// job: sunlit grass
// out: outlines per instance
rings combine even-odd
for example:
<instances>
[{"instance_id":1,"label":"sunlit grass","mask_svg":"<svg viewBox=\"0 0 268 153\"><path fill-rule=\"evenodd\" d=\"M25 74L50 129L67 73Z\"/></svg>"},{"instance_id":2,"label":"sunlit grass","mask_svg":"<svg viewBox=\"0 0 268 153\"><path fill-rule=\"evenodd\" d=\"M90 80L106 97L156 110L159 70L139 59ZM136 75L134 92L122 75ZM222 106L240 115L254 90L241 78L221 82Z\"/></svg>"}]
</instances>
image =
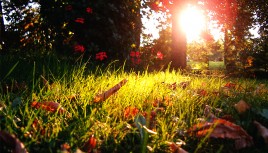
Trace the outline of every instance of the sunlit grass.
<instances>
[{"instance_id":1,"label":"sunlit grass","mask_svg":"<svg viewBox=\"0 0 268 153\"><path fill-rule=\"evenodd\" d=\"M221 70L225 69L225 66L223 61L209 61L209 69L213 70L218 69L216 70Z\"/></svg>"},{"instance_id":2,"label":"sunlit grass","mask_svg":"<svg viewBox=\"0 0 268 153\"><path fill-rule=\"evenodd\" d=\"M158 72L150 73L146 71L142 72L125 72L122 68L114 69L112 64L104 69L89 70L87 65L82 63L80 66L58 68L53 66L53 71L46 70L41 77L35 74L33 70L29 70L29 75L32 76L29 86L34 86L23 91L13 92L14 91L5 92L1 89L2 93L0 97L1 107L0 113L1 119L0 125L2 130L15 134L25 145L30 152L53 152L60 151L61 145L65 143L69 144L73 151L79 148L83 150L90 137L94 136L97 140L97 144L94 150L100 150L103 152L140 152L148 146L155 152L169 152L170 148L168 147L167 142L177 142L183 140L187 144L182 147L189 151L195 151L198 146L192 138L187 136L184 132L189 128L198 122L199 118L204 118L204 106L208 105L214 108L221 108L226 113L238 118L233 105L241 99L245 99L248 103L253 104L258 107L267 106L268 97L265 95L258 96L250 93L252 88L256 88L260 84L256 80L236 79L229 80L218 77L199 77L183 75L179 70L177 72L169 70ZM138 109L140 114L149 114L157 109L156 115L155 124L152 128L157 134L148 134L148 140L144 142L141 138L140 131L135 125L135 119L139 115L134 115L129 118L125 118L125 109L130 106ZM40 102L49 101L60 103L67 113L62 114L49 112L45 110L32 108L30 104L34 101ZM124 79L129 80L120 90L105 101L98 103L94 103L94 97L99 93L106 91ZM238 85L242 89L233 92L227 97L222 88L228 82L232 82ZM206 140L201 146L205 149L211 148ZM184 82L188 84L184 87L180 84ZM15 106L15 98L20 98ZM175 89L169 86L176 83ZM151 121L147 117L147 124ZM58 70L55 75L54 70ZM33 65L32 69L36 69ZM49 82L44 83L45 80Z\"/></svg>"}]
</instances>

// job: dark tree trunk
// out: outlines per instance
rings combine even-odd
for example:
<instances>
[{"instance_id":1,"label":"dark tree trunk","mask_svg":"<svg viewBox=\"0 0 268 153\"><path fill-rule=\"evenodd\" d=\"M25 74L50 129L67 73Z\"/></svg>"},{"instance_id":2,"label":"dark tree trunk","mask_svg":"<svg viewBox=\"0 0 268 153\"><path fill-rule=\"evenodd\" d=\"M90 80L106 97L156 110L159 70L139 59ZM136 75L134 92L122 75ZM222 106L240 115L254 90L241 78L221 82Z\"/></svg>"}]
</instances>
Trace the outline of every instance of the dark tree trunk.
<instances>
[{"instance_id":1,"label":"dark tree trunk","mask_svg":"<svg viewBox=\"0 0 268 153\"><path fill-rule=\"evenodd\" d=\"M179 69L185 69L186 67L186 47L187 43L186 38L186 34L184 30L183 32L182 26L179 22L179 18L183 10L186 6L186 0L174 0L172 12L172 46L171 59L172 63L171 64L171 68L176 70Z\"/></svg>"},{"instance_id":2,"label":"dark tree trunk","mask_svg":"<svg viewBox=\"0 0 268 153\"><path fill-rule=\"evenodd\" d=\"M3 43L4 40L2 39L4 39L5 29L4 21L2 7L2 1L0 1L0 50L3 50L3 46L4 48Z\"/></svg>"}]
</instances>

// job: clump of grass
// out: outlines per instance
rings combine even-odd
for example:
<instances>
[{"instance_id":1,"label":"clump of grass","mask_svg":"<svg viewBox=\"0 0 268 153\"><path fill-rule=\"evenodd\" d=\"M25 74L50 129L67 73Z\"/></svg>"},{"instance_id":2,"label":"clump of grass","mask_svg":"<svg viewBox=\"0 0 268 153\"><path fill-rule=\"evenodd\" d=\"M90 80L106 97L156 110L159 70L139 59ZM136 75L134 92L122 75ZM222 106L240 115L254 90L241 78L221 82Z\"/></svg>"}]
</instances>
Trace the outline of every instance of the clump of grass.
<instances>
[{"instance_id":1,"label":"clump of grass","mask_svg":"<svg viewBox=\"0 0 268 153\"><path fill-rule=\"evenodd\" d=\"M260 84L256 80L236 79L231 80L215 77L200 77L183 75L180 71L172 71L168 70L164 71L149 73L147 71L141 72L125 72L123 67L115 70L111 63L106 69L96 68L94 71L88 70L88 64L82 64L71 68L67 66L61 70L60 67L53 67L53 71L49 69L44 70L42 77L33 73L28 90L22 93L16 93L10 92L1 94L0 98L1 106L0 114L1 118L0 123L1 130L14 134L24 143L29 152L53 152L60 151L62 145L66 143L70 146L70 150L74 151L78 149L87 150L85 146L93 136L96 141L96 146L91 146L91 151L114 152L137 152L146 151L148 146L153 152L170 152L170 148L167 142L172 142L185 141L186 145L182 146L187 150L192 152L201 150L215 152L220 145L222 153L226 146L222 141L212 147L207 138L201 141L188 136L184 132L199 121L198 119L204 117L204 107L208 105L214 108L221 108L227 114L239 118L233 107L240 99L244 99L251 104L260 107L265 106L268 100L267 95L253 95L251 88L255 88ZM95 95L112 87L123 79L129 80L118 92L103 102L99 103L94 102ZM31 105L33 101L41 102L50 101L59 103L68 113L54 113L41 109L34 109ZM147 114L145 118L147 126L151 121L149 114L155 110L155 116L152 128L157 134L152 134L145 132L147 135L142 137L137 125L137 116ZM228 82L232 82L238 85L238 89L225 93L221 88ZM125 112L128 107L136 108L138 111L126 118ZM183 87L181 83L188 83ZM171 88L172 84L176 88ZM35 72L34 69L29 72ZM55 74L55 70L59 70Z\"/></svg>"}]
</instances>

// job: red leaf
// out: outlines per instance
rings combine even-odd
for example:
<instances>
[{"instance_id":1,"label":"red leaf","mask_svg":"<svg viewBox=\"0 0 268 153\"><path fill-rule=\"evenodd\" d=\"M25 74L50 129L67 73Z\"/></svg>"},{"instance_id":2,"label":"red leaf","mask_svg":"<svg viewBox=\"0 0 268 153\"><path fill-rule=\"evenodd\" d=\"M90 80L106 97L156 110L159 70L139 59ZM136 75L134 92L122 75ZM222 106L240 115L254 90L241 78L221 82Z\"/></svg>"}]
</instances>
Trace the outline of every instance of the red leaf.
<instances>
[{"instance_id":1,"label":"red leaf","mask_svg":"<svg viewBox=\"0 0 268 153\"><path fill-rule=\"evenodd\" d=\"M197 137L204 137L209 134L209 138L214 138L231 139L235 140L235 145L236 149L239 149L252 146L253 145L253 141L251 136L249 136L245 130L239 126L235 124L230 122L223 119L215 119L211 122L198 123L188 130L188 133Z\"/></svg>"},{"instance_id":2,"label":"red leaf","mask_svg":"<svg viewBox=\"0 0 268 153\"><path fill-rule=\"evenodd\" d=\"M65 143L60 146L61 148L61 152L69 153L71 149L71 146L67 143Z\"/></svg>"},{"instance_id":3,"label":"red leaf","mask_svg":"<svg viewBox=\"0 0 268 153\"><path fill-rule=\"evenodd\" d=\"M98 103L99 102L105 101L107 99L121 88L127 81L126 79L125 79L121 81L117 84L108 90L102 93L97 95L96 97L95 95L94 102Z\"/></svg>"},{"instance_id":4,"label":"red leaf","mask_svg":"<svg viewBox=\"0 0 268 153\"><path fill-rule=\"evenodd\" d=\"M198 89L197 92L198 95L203 96L207 96L208 94L209 93L205 90L203 89Z\"/></svg>"},{"instance_id":5,"label":"red leaf","mask_svg":"<svg viewBox=\"0 0 268 153\"><path fill-rule=\"evenodd\" d=\"M23 143L13 135L3 131L0 131L0 143L1 145L5 145L13 150L14 153L27 153L27 151Z\"/></svg>"},{"instance_id":6,"label":"red leaf","mask_svg":"<svg viewBox=\"0 0 268 153\"><path fill-rule=\"evenodd\" d=\"M236 86L236 84L228 82L229 83L226 83L224 87L231 88L233 88L233 90Z\"/></svg>"},{"instance_id":7,"label":"red leaf","mask_svg":"<svg viewBox=\"0 0 268 153\"><path fill-rule=\"evenodd\" d=\"M89 153L94 151L92 150L95 149L97 145L97 140L94 136L93 134L85 144L84 143L83 150L87 152Z\"/></svg>"},{"instance_id":8,"label":"red leaf","mask_svg":"<svg viewBox=\"0 0 268 153\"><path fill-rule=\"evenodd\" d=\"M32 102L31 106L37 109L41 108L41 109L49 111L54 113L58 110L59 113L61 114L65 112L66 112L64 108L60 106L60 104L56 102L39 102L33 101L35 102Z\"/></svg>"},{"instance_id":9,"label":"red leaf","mask_svg":"<svg viewBox=\"0 0 268 153\"><path fill-rule=\"evenodd\" d=\"M135 116L139 113L139 110L135 107L130 107L132 106L128 107L124 110L124 117L127 118L131 118Z\"/></svg>"}]
</instances>

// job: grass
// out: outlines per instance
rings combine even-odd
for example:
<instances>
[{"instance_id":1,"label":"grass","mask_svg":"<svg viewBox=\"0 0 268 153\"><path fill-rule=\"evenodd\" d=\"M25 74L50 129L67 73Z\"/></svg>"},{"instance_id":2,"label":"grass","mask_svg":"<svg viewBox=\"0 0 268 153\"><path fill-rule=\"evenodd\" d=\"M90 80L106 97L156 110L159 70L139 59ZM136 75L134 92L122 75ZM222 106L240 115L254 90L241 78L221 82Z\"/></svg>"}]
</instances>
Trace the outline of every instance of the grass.
<instances>
[{"instance_id":1,"label":"grass","mask_svg":"<svg viewBox=\"0 0 268 153\"><path fill-rule=\"evenodd\" d=\"M267 87L267 82L238 78L229 79L217 77L200 77L185 75L179 71L144 72L124 71L124 67L114 69L112 63L104 69L98 68L94 69L87 63L76 66L52 60L42 66L39 62L29 64L24 72L17 70L23 68L22 63L13 63L6 67L5 74L1 74L2 78L1 84L2 86L0 98L0 126L1 130L15 135L25 146L29 152L62 152L66 149L70 152L75 152L79 149L88 152L149 152L172 152L170 142L185 142L182 148L190 152L237 152L233 148L233 143L227 139L219 139L197 138L188 135L184 132L198 122L201 118L207 119L204 115L204 109L206 105L223 110L215 116L231 115L235 123L250 131L250 125L244 123L233 106L242 98L255 109L268 108L268 98L267 93L254 94L254 90L263 82ZM96 95L111 88L123 79L128 79L127 83L116 93L103 102L95 103L94 99ZM36 109L32 107L32 101L41 102L57 102L66 110L60 114L58 109L56 114L45 109ZM259 152L266 151L265 146L255 147L242 149L242 152ZM239 88L225 92L222 87L229 82L235 83ZM153 130L156 134L141 128L141 124ZM0 149L8 152L12 149L0 145ZM17 84L15 77L18 73L22 73ZM21 84L26 77L26 84ZM147 115L154 113L154 116Z\"/></svg>"},{"instance_id":2,"label":"grass","mask_svg":"<svg viewBox=\"0 0 268 153\"><path fill-rule=\"evenodd\" d=\"M222 70L225 69L224 62L222 61L209 61L209 69L213 70L217 69L215 70L220 70L218 69Z\"/></svg>"},{"instance_id":3,"label":"grass","mask_svg":"<svg viewBox=\"0 0 268 153\"><path fill-rule=\"evenodd\" d=\"M224 70L225 68L224 62L222 61L209 61L209 63L200 62L196 61L191 61L187 63L187 65L191 66L192 69L202 69L206 68L204 69L215 70Z\"/></svg>"}]
</instances>

